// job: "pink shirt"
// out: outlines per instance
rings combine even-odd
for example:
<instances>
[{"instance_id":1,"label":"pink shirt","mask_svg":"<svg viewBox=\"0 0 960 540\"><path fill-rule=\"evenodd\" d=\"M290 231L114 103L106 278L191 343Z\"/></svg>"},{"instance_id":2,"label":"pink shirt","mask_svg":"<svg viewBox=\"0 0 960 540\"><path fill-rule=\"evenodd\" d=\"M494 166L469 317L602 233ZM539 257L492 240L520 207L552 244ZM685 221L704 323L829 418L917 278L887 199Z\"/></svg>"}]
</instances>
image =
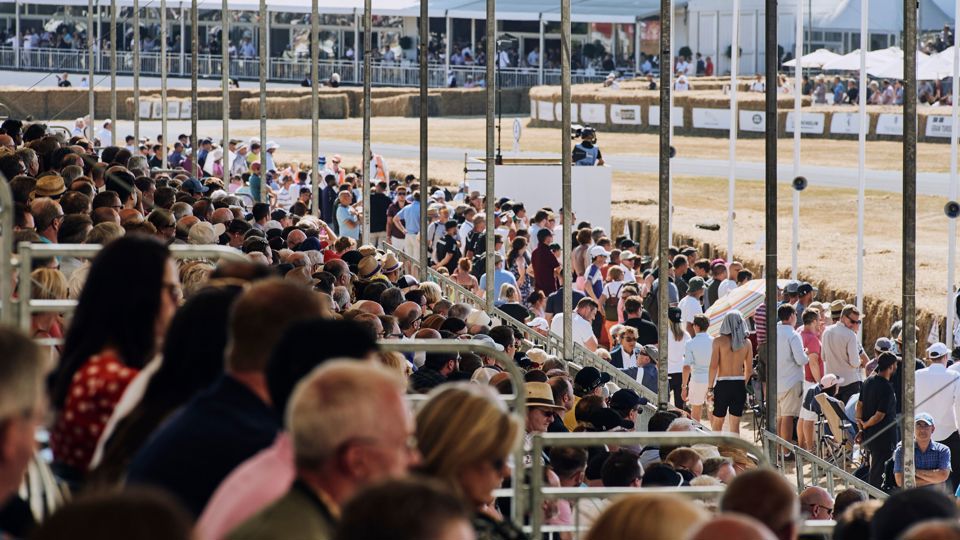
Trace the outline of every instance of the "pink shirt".
<instances>
[{"instance_id":1,"label":"pink shirt","mask_svg":"<svg viewBox=\"0 0 960 540\"><path fill-rule=\"evenodd\" d=\"M233 470L219 486L210 500L196 524L196 537L203 540L217 540L221 539L262 509L279 499L288 491L295 478L294 457L290 435L282 431L277 437L272 445L258 453Z\"/></svg>"},{"instance_id":2,"label":"pink shirt","mask_svg":"<svg viewBox=\"0 0 960 540\"><path fill-rule=\"evenodd\" d=\"M814 332L803 330L801 335L803 346L806 350L807 354L818 354L817 364L818 364L821 377L825 374L824 369L824 364L821 352L821 342L819 336ZM805 381L817 384L820 380L814 380L809 363L804 368Z\"/></svg>"}]
</instances>

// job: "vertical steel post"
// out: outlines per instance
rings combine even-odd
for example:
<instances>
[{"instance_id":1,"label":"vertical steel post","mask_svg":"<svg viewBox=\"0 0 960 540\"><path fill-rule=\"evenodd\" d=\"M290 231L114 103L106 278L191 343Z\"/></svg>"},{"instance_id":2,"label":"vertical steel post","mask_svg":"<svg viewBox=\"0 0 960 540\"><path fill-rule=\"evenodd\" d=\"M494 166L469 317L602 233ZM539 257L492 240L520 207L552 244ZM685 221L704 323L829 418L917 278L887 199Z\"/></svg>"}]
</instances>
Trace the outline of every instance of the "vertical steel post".
<instances>
[{"instance_id":1,"label":"vertical steel post","mask_svg":"<svg viewBox=\"0 0 960 540\"><path fill-rule=\"evenodd\" d=\"M738 106L737 77L739 69L739 38L740 0L733 0L733 7L731 45L730 103L730 120L728 158L728 201L727 224L727 263L734 261L734 245L735 231L734 227L735 213L736 167L736 148L738 131Z\"/></svg>"},{"instance_id":2,"label":"vertical steel post","mask_svg":"<svg viewBox=\"0 0 960 540\"><path fill-rule=\"evenodd\" d=\"M916 320L915 302L916 256L916 207L917 79L916 67L917 55L917 2L913 0L904 0L904 105L902 205L903 232L902 237L902 260L903 364L903 431L902 442L905 449L903 463L904 488L915 487L914 430L915 396Z\"/></svg>"},{"instance_id":3,"label":"vertical steel post","mask_svg":"<svg viewBox=\"0 0 960 540\"><path fill-rule=\"evenodd\" d=\"M419 97L420 111L420 133L419 137L420 153L420 196L421 202L420 221L419 264L421 282L427 279L428 257L427 222L426 202L428 199L430 186L428 164L428 137L429 109L428 94L429 78L428 51L430 38L429 25L429 6L427 0L420 0L420 17L419 34L420 50L419 59L420 93ZM451 36L447 35L448 48Z\"/></svg>"},{"instance_id":4,"label":"vertical steel post","mask_svg":"<svg viewBox=\"0 0 960 540\"><path fill-rule=\"evenodd\" d=\"M224 184L228 184L230 179L230 169L232 165L232 157L229 150L230 91L230 70L231 60L229 50L230 45L229 28L229 19L230 15L229 0L222 0L221 9L221 81L222 107L222 134L221 149L223 153L222 163Z\"/></svg>"},{"instance_id":5,"label":"vertical steel post","mask_svg":"<svg viewBox=\"0 0 960 540\"><path fill-rule=\"evenodd\" d=\"M140 90L139 83L140 67L140 45L141 41L140 34L140 7L139 0L133 0L133 43L131 48L132 52L133 70L133 108L134 136L136 145L140 145Z\"/></svg>"},{"instance_id":6,"label":"vertical steel post","mask_svg":"<svg viewBox=\"0 0 960 540\"><path fill-rule=\"evenodd\" d=\"M957 226L956 219L948 219L948 270L946 292L946 346L952 350L954 346L954 328L956 316L955 298L956 294L955 275L956 245ZM950 142L951 147L950 176L948 196L950 201L956 201L958 194L958 136L960 132L960 107L952 107L951 137ZM960 48L955 45L953 49L953 68L951 96L954 104L960 103ZM960 0L955 1L955 30L960 22Z\"/></svg>"},{"instance_id":7,"label":"vertical steel post","mask_svg":"<svg viewBox=\"0 0 960 540\"><path fill-rule=\"evenodd\" d=\"M14 223L14 199L7 179L0 176L0 220L0 247L0 268L12 270L11 258L13 253L14 239L13 231ZM8 273L0 281L0 322L7 325L17 324L17 315L15 311L17 306L13 299L13 284Z\"/></svg>"},{"instance_id":8,"label":"vertical steel post","mask_svg":"<svg viewBox=\"0 0 960 540\"><path fill-rule=\"evenodd\" d=\"M198 0L192 0L191 17L191 117L191 151L192 173L194 177L198 178L202 177L198 155L200 147L199 143L198 122L198 86L199 64L198 60L199 38L199 33Z\"/></svg>"},{"instance_id":9,"label":"vertical steel post","mask_svg":"<svg viewBox=\"0 0 960 540\"><path fill-rule=\"evenodd\" d=\"M795 56L796 66L794 72L794 105L793 166L793 178L800 176L802 109L802 65L803 27L802 23L803 17L802 1L797 0L797 18L795 26ZM796 280L798 279L800 232L799 222L800 218L800 190L793 189L793 208L791 258L791 279Z\"/></svg>"},{"instance_id":10,"label":"vertical steel post","mask_svg":"<svg viewBox=\"0 0 960 540\"><path fill-rule=\"evenodd\" d=\"M311 105L311 181L312 215L320 217L320 198L321 180L318 166L319 154L319 50L319 0L312 0L311 7L311 36L310 40L311 46Z\"/></svg>"},{"instance_id":11,"label":"vertical steel post","mask_svg":"<svg viewBox=\"0 0 960 540\"><path fill-rule=\"evenodd\" d=\"M363 143L362 154L364 172L361 189L363 205L362 224L362 232L361 236L362 242L369 242L370 236L370 214L369 210L370 182L373 178L373 172L370 166L372 161L371 142L371 135L372 71L371 67L372 53L372 0L364 0L364 7L363 22L364 26L363 91L364 100L363 115ZM425 201L421 199L421 214L426 212ZM421 235L425 235L425 231L421 231Z\"/></svg>"},{"instance_id":12,"label":"vertical steel post","mask_svg":"<svg viewBox=\"0 0 960 540\"><path fill-rule=\"evenodd\" d=\"M117 0L111 0L110 9L110 27L109 31L110 41L110 93L111 97L110 116L112 135L112 145L119 146L117 123L117 50L118 46L117 41Z\"/></svg>"},{"instance_id":13,"label":"vertical steel post","mask_svg":"<svg viewBox=\"0 0 960 540\"><path fill-rule=\"evenodd\" d=\"M89 125L90 141L94 142L96 138L95 97L95 64L96 60L95 51L95 39L93 30L94 20L93 16L94 4L93 0L88 0L87 25L88 67L88 96L89 118Z\"/></svg>"},{"instance_id":14,"label":"vertical steel post","mask_svg":"<svg viewBox=\"0 0 960 540\"><path fill-rule=\"evenodd\" d=\"M538 84L543 85L544 83L544 63L545 41L545 22L542 13L539 15L538 28L538 67L537 65L538 73Z\"/></svg>"},{"instance_id":15,"label":"vertical steel post","mask_svg":"<svg viewBox=\"0 0 960 540\"><path fill-rule=\"evenodd\" d=\"M641 70L641 39L642 23L638 17L634 24L634 70L635 76L639 77Z\"/></svg>"},{"instance_id":16,"label":"vertical steel post","mask_svg":"<svg viewBox=\"0 0 960 540\"><path fill-rule=\"evenodd\" d=\"M167 132L168 116L167 79L168 72L167 45L167 15L166 0L160 0L160 17L161 21L160 38L161 92L161 133L163 141L161 146L162 158L161 168L167 169L167 155L168 136Z\"/></svg>"},{"instance_id":17,"label":"vertical steel post","mask_svg":"<svg viewBox=\"0 0 960 540\"><path fill-rule=\"evenodd\" d=\"M485 201L486 223L486 242L485 273L486 277L485 298L487 311L492 312L497 291L494 286L495 266L494 239L496 226L495 215L495 137L496 81L495 75L497 27L495 0L486 0L486 41L485 45L486 117L486 128L485 185L486 197ZM565 313L565 319L569 317L569 313Z\"/></svg>"},{"instance_id":18,"label":"vertical steel post","mask_svg":"<svg viewBox=\"0 0 960 540\"><path fill-rule=\"evenodd\" d=\"M185 46L186 40L185 36L186 32L185 28L186 12L182 1L180 4L180 46L179 55L180 59L179 64L179 75L181 76L185 75L184 64L185 66Z\"/></svg>"},{"instance_id":19,"label":"vertical steel post","mask_svg":"<svg viewBox=\"0 0 960 540\"><path fill-rule=\"evenodd\" d=\"M777 57L778 53L777 40L777 0L765 0L765 76L767 83L765 87L765 230L765 244L766 314L767 338L766 345L767 389L765 397L767 408L766 428L772 435L777 433L777 413L776 406L777 384L777 350L776 327L777 299L777 140L778 133L777 110L777 84L770 84L777 79ZM776 445L770 445L771 461L776 459Z\"/></svg>"},{"instance_id":20,"label":"vertical steel post","mask_svg":"<svg viewBox=\"0 0 960 540\"><path fill-rule=\"evenodd\" d=\"M668 298L669 284L668 265L670 238L670 152L671 134L672 74L673 70L672 55L672 0L662 0L660 8L661 29L660 34L659 152L658 205L658 294L659 312L651 315L656 317L659 336L660 358L667 358L668 342ZM658 368L658 407L663 410L667 408L669 391L668 384L668 373L666 362L660 361Z\"/></svg>"},{"instance_id":21,"label":"vertical steel post","mask_svg":"<svg viewBox=\"0 0 960 540\"><path fill-rule=\"evenodd\" d=\"M22 49L21 24L20 14L21 4L20 0L15 0L15 10L14 14L15 22L14 35L15 33L14 48L15 58L14 67L18 69L21 67L21 51Z\"/></svg>"},{"instance_id":22,"label":"vertical steel post","mask_svg":"<svg viewBox=\"0 0 960 540\"><path fill-rule=\"evenodd\" d=\"M572 248L571 243L573 227L572 194L572 141L569 131L572 122L571 101L571 55L572 31L570 14L571 0L561 0L561 118L562 122L560 132L561 140L562 190L562 223L561 227L563 308L563 350L564 360L573 360L572 316L574 311L572 292Z\"/></svg>"},{"instance_id":23,"label":"vertical steel post","mask_svg":"<svg viewBox=\"0 0 960 540\"><path fill-rule=\"evenodd\" d=\"M360 82L360 73L359 52L360 54L359 37L360 17L356 10L354 10L354 39L353 43L354 53L353 57L354 75L354 82L355 84Z\"/></svg>"},{"instance_id":24,"label":"vertical steel post","mask_svg":"<svg viewBox=\"0 0 960 540\"><path fill-rule=\"evenodd\" d=\"M857 211L857 242L856 275L856 305L859 310L863 311L865 246L864 239L865 190L866 180L866 154L865 150L867 129L869 129L866 108L867 85L866 58L869 43L868 24L868 18L869 0L861 0L860 39L860 64L858 98L858 188ZM858 329L858 335L862 335L862 324Z\"/></svg>"},{"instance_id":25,"label":"vertical steel post","mask_svg":"<svg viewBox=\"0 0 960 540\"><path fill-rule=\"evenodd\" d=\"M443 79L445 82L448 73L450 72L451 66L450 58L452 53L453 41L453 37L452 20L447 12L445 15L445 50L444 48L445 55Z\"/></svg>"},{"instance_id":26,"label":"vertical steel post","mask_svg":"<svg viewBox=\"0 0 960 540\"><path fill-rule=\"evenodd\" d=\"M261 184L260 201L268 202L267 192L266 165L265 161L267 137L266 99L267 93L267 60L268 54L266 37L268 16L266 0L260 0L259 9L259 38L258 43L259 59L259 82L260 86L259 107L260 120L259 124L260 140L261 147L259 160L260 164Z\"/></svg>"}]
</instances>

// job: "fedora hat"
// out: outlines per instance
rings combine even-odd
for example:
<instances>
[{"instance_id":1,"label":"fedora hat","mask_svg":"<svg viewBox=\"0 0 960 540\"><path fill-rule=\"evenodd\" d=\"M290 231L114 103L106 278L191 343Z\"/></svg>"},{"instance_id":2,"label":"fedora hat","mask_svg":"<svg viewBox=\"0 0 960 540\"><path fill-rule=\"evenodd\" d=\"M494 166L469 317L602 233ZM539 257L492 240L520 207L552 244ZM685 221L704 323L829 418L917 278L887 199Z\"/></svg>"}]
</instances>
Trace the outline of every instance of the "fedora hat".
<instances>
[{"instance_id":1,"label":"fedora hat","mask_svg":"<svg viewBox=\"0 0 960 540\"><path fill-rule=\"evenodd\" d=\"M526 406L531 407L540 407L558 410L565 410L564 407L555 404L551 387L547 383L539 382L525 382L526 400Z\"/></svg>"},{"instance_id":2,"label":"fedora hat","mask_svg":"<svg viewBox=\"0 0 960 540\"><path fill-rule=\"evenodd\" d=\"M358 264L358 274L361 279L369 279L381 272L381 265L374 256L369 255L362 258Z\"/></svg>"},{"instance_id":3,"label":"fedora hat","mask_svg":"<svg viewBox=\"0 0 960 540\"><path fill-rule=\"evenodd\" d=\"M382 271L384 274L388 274L399 270L403 265L398 261L396 257L392 252L389 252L381 259Z\"/></svg>"},{"instance_id":4,"label":"fedora hat","mask_svg":"<svg viewBox=\"0 0 960 540\"><path fill-rule=\"evenodd\" d=\"M35 191L35 197L58 197L66 191L65 183L62 177L58 175L45 175L37 180Z\"/></svg>"}]
</instances>

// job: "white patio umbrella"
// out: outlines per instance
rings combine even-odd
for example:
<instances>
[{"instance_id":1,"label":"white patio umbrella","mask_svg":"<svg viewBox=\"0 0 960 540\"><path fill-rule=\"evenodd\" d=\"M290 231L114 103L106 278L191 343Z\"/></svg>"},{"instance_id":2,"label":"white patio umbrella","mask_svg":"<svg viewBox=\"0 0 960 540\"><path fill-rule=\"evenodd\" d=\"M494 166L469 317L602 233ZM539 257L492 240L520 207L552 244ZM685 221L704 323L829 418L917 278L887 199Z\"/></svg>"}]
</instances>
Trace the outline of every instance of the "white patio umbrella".
<instances>
[{"instance_id":1,"label":"white patio umbrella","mask_svg":"<svg viewBox=\"0 0 960 540\"><path fill-rule=\"evenodd\" d=\"M859 71L860 67L860 49L856 50L826 63L821 67L825 71ZM875 51L868 51L866 55L866 66L869 74L870 69L874 69L897 58L902 59L903 51L896 47L892 47Z\"/></svg>"},{"instance_id":2,"label":"white patio umbrella","mask_svg":"<svg viewBox=\"0 0 960 540\"><path fill-rule=\"evenodd\" d=\"M867 73L871 76L877 78L903 80L903 59L902 58L891 58L879 65L871 66L868 60ZM937 63L931 57L917 50L917 80L929 80L938 79L936 68L927 70L928 64Z\"/></svg>"},{"instance_id":3,"label":"white patio umbrella","mask_svg":"<svg viewBox=\"0 0 960 540\"><path fill-rule=\"evenodd\" d=\"M800 58L801 66L803 68L822 68L824 64L836 60L842 56L829 50L822 48L805 55ZM796 67L797 61L798 60L794 59L783 64L784 67Z\"/></svg>"}]
</instances>

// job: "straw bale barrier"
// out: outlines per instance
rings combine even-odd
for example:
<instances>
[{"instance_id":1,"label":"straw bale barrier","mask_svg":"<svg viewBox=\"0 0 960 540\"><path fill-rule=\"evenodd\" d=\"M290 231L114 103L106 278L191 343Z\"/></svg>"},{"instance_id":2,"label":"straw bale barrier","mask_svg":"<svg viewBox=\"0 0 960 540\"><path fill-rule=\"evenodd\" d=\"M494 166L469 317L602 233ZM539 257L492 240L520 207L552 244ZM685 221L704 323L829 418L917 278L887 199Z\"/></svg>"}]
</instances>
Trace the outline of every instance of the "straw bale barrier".
<instances>
[{"instance_id":1,"label":"straw bale barrier","mask_svg":"<svg viewBox=\"0 0 960 540\"><path fill-rule=\"evenodd\" d=\"M658 128L659 91L631 88L634 83L626 82L618 89L609 89L596 84L575 85L571 90L573 123L591 124L602 131L656 133ZM674 130L681 135L725 137L730 129L729 96L723 92L696 90L674 93ZM803 138L857 139L859 126L858 108L854 106L813 105L810 96L803 96L801 103L803 107L801 129ZM560 127L560 88L551 86L539 86L529 90L530 125L536 127ZM766 119L764 93L742 92L738 94L738 136L760 138L764 136ZM903 126L902 107L867 106L867 140L901 140ZM920 142L949 143L951 109L944 107L920 107L918 111L918 132ZM793 95L778 94L778 137L787 138L793 137Z\"/></svg>"},{"instance_id":2,"label":"straw bale barrier","mask_svg":"<svg viewBox=\"0 0 960 540\"><path fill-rule=\"evenodd\" d=\"M901 308L898 297L892 299L868 296L864 297L864 312L863 341L865 350L872 351L875 340L880 337L889 336L889 330L894 322L901 319ZM623 230L625 220L633 239L639 243L641 252L654 253L658 244L658 226L645 220L626 220L615 218L611 230ZM809 282L819 289L818 301L830 301L841 299L854 304L856 296L855 292L836 288L817 276L800 274L799 279ZM726 258L725 249L685 235L674 234L672 241L672 245L683 246L690 245L696 247L700 257L711 259L718 258ZM940 340L945 340L946 317L924 310L918 310L917 314L918 338L922 346L935 320L939 318ZM737 257L757 278L761 278L762 252L753 257ZM779 272L780 279L789 279L790 271L788 267Z\"/></svg>"}]
</instances>

